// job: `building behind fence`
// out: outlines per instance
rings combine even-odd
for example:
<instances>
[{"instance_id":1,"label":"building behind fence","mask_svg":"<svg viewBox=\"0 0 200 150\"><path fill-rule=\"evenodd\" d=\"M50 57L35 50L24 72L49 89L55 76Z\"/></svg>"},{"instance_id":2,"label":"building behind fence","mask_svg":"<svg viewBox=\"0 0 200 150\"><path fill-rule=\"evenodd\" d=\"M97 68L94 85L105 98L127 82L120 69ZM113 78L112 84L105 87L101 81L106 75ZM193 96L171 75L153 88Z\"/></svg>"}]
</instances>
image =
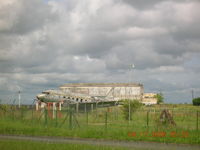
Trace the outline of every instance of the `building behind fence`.
<instances>
[{"instance_id":1,"label":"building behind fence","mask_svg":"<svg viewBox=\"0 0 200 150\"><path fill-rule=\"evenodd\" d=\"M67 83L69 84L65 84L59 87L60 89L61 90L65 92L70 92L84 94L89 96L104 97L108 97L113 100L128 99L136 99L141 101L144 91L143 86L142 84L130 83Z\"/></svg>"}]
</instances>

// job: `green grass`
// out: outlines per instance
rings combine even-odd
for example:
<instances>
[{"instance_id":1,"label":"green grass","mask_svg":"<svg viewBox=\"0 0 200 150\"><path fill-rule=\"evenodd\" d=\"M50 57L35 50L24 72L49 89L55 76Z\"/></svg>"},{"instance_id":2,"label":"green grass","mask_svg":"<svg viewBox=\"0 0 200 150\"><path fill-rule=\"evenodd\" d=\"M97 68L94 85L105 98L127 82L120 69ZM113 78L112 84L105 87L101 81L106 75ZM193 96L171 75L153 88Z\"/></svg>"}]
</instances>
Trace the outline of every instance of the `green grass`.
<instances>
[{"instance_id":1,"label":"green grass","mask_svg":"<svg viewBox=\"0 0 200 150\"><path fill-rule=\"evenodd\" d=\"M75 115L80 127L79 127L73 121L72 126L75 128L69 129L69 118L70 117L66 118L68 112L62 111L62 118L52 119L48 118L45 120L44 113L28 110L20 111L22 110L9 111L6 112L0 111L0 134L15 134L19 135L46 136L76 137L86 138L109 139L125 140L134 141L152 141L170 143L179 143L196 144L200 144L200 112L199 115L199 131L196 130L196 111L200 109L200 107L186 106L182 106L174 108L174 106L170 104L169 109L173 112L174 119L177 125L176 127L171 126L167 126L157 124L157 121L161 112L160 108L156 105L152 107L144 107L133 114L133 119L129 125L128 121L124 120L121 110L119 107L112 108L110 112L108 112L108 121L106 127L105 120L105 114L106 108L102 108L98 110L88 114L88 124L87 121L87 115L84 113L80 113L77 115ZM167 133L163 138L155 135L161 132ZM147 128L147 110L151 111L149 112L149 125ZM132 133L135 133L136 135L132 137ZM175 135L170 135L175 132ZM184 136L187 132L187 137Z\"/></svg>"},{"instance_id":2,"label":"green grass","mask_svg":"<svg viewBox=\"0 0 200 150\"><path fill-rule=\"evenodd\" d=\"M147 149L131 148L117 147L93 145L83 144L72 144L54 143L45 142L29 141L11 140L0 140L0 149L3 150L131 150L145 150Z\"/></svg>"}]
</instances>

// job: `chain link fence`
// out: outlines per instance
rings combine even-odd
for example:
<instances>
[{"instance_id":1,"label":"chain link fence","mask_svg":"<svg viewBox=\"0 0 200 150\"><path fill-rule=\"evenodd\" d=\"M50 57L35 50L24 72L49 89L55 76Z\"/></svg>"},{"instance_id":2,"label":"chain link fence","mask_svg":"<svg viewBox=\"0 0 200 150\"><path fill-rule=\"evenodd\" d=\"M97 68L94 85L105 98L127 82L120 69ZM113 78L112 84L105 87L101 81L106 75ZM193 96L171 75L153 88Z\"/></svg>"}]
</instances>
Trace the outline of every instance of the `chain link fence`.
<instances>
[{"instance_id":1,"label":"chain link fence","mask_svg":"<svg viewBox=\"0 0 200 150\"><path fill-rule=\"evenodd\" d=\"M105 131L112 129L120 130L127 129L133 130L134 129L153 129L158 128L162 126L170 126L169 124L165 124L161 123L162 121L161 115L164 109L162 108L152 108L144 107L135 111L132 116L130 122L124 118L123 113L121 106L106 107L102 105L90 104L84 104L80 105L78 110L76 105L70 105L59 110L57 109L53 110L52 108L48 109L44 108L36 111L34 107L28 106L23 106L19 108L13 105L0 105L0 120L13 120L13 122L18 121L22 122L25 124L35 124L45 128L47 127L64 128L68 130L79 128L83 129L98 128L105 129ZM199 130L200 118L200 110L182 109L182 110L174 108L170 108L166 110L168 110L171 115L173 120L176 124L171 128L177 128L185 130Z\"/></svg>"}]
</instances>

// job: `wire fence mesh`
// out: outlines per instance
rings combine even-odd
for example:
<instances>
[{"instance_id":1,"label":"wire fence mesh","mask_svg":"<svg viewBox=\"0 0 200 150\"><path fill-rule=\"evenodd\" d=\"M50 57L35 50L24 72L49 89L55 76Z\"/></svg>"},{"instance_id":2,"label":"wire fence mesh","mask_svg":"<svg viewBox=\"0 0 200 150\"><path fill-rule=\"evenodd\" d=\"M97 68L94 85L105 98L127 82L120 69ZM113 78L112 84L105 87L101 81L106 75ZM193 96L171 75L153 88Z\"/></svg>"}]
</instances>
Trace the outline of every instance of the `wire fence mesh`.
<instances>
[{"instance_id":1,"label":"wire fence mesh","mask_svg":"<svg viewBox=\"0 0 200 150\"><path fill-rule=\"evenodd\" d=\"M133 114L131 121L125 120L121 106L105 107L100 106L100 107L92 105L84 105L80 107L78 112L75 105L64 108L61 110L55 109L57 110L43 108L37 111L33 108L29 107L25 107L17 108L17 106L9 105L0 105L0 119L10 119L14 121L18 120L26 123L33 123L38 124L45 127L55 127L59 128L61 127L65 127L69 129L78 128L88 128L93 127L109 129L110 128L115 128L119 129L128 128L155 128L160 126L161 118L160 119L161 114L164 109L162 108L158 109L152 108L144 108L136 110ZM179 128L189 130L199 130L200 111L196 110L189 110L185 109L185 110L176 109L168 109L176 125L176 128Z\"/></svg>"}]
</instances>

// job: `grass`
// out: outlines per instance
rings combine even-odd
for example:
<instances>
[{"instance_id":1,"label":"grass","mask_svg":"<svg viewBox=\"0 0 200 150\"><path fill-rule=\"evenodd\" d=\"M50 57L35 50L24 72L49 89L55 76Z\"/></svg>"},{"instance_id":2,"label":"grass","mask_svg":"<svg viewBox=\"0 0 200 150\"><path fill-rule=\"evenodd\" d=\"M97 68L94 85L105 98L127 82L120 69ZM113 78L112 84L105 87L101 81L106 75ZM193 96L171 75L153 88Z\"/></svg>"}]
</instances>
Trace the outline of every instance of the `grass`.
<instances>
[{"instance_id":1,"label":"grass","mask_svg":"<svg viewBox=\"0 0 200 150\"><path fill-rule=\"evenodd\" d=\"M182 106L174 108L173 104L167 107L171 109L177 126L175 127L168 125L161 125L157 124L157 121L161 112L157 105L156 105L152 107L145 107L135 112L133 116L133 120L129 123L124 119L120 108L116 107L110 108L108 112L106 108L99 109L90 114L80 113L75 116L78 121L79 127L78 127L74 117L74 122L71 121L72 129L69 128L70 122L69 115L67 118L67 112L63 111L60 118L54 119L46 118L44 113L28 110L24 110L6 111L8 112L0 111L1 120L0 118L0 134L11 134L39 136L50 136L73 137L89 138L106 139L128 140L131 141L152 141L170 143L179 143L196 144L200 144L200 129L196 131L196 110L199 110L199 107L187 106ZM148 128L147 126L147 110L150 111L149 117ZM107 111L108 115L107 124L105 121L105 113ZM159 135L164 132L165 136ZM200 120L199 122L198 122L200 127ZM164 106L165 108L168 106ZM199 115L200 118L200 112Z\"/></svg>"},{"instance_id":2,"label":"grass","mask_svg":"<svg viewBox=\"0 0 200 150\"><path fill-rule=\"evenodd\" d=\"M73 144L55 143L44 142L30 141L12 140L0 140L0 149L3 150L39 150L58 150L56 149L63 150L68 150L66 149L73 150L131 150L145 150L147 149L131 148L118 147L104 146L95 145L79 144Z\"/></svg>"}]
</instances>

